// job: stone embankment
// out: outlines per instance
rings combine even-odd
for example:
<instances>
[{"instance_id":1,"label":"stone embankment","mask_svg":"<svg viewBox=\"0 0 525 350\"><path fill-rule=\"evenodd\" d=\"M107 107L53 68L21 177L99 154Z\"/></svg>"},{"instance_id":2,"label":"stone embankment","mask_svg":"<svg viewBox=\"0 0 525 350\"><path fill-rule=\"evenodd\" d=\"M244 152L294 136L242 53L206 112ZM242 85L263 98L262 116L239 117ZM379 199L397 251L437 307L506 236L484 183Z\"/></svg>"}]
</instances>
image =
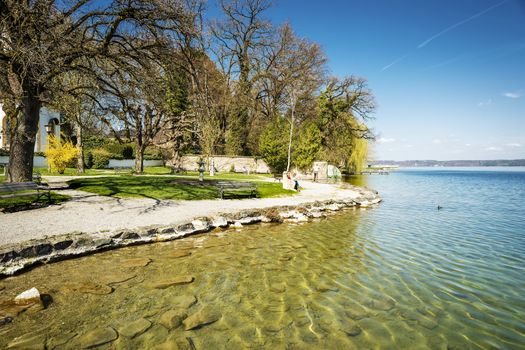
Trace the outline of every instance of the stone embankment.
<instances>
[{"instance_id":1,"label":"stone embankment","mask_svg":"<svg viewBox=\"0 0 525 350\"><path fill-rule=\"evenodd\" d=\"M0 247L0 276L12 275L32 266L117 248L134 245L173 240L195 234L208 232L217 228L240 227L251 224L259 223L306 222L312 219L321 218L346 208L364 208L372 206L380 202L380 198L376 192L366 189L361 189L358 197L343 199L320 201L305 203L295 206L277 206L265 208L245 210L211 217L204 217L196 218L187 223L175 225L161 225L142 227L134 229L120 229L110 230L106 232L86 233L77 232L32 240Z\"/></svg>"}]
</instances>

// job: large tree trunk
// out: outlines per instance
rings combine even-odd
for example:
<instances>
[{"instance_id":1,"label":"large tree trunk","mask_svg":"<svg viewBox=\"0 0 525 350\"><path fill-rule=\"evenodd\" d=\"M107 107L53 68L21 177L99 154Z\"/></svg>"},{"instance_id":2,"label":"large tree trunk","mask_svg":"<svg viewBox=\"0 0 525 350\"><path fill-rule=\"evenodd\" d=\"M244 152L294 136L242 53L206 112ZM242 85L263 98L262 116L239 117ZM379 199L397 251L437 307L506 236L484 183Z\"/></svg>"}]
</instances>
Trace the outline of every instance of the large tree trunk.
<instances>
[{"instance_id":1,"label":"large tree trunk","mask_svg":"<svg viewBox=\"0 0 525 350\"><path fill-rule=\"evenodd\" d=\"M82 126L81 126L79 119L75 124L75 128L77 140L77 148L78 152L77 165L77 172L80 173L84 173L85 171L84 155L83 134ZM80 118L80 115L76 117Z\"/></svg>"},{"instance_id":2,"label":"large tree trunk","mask_svg":"<svg viewBox=\"0 0 525 350\"><path fill-rule=\"evenodd\" d=\"M135 160L135 173L138 174L142 174L144 169L144 155L145 147L141 146L142 147L137 147L136 151Z\"/></svg>"},{"instance_id":3,"label":"large tree trunk","mask_svg":"<svg viewBox=\"0 0 525 350\"><path fill-rule=\"evenodd\" d=\"M35 93L31 91L26 91L26 96L21 99L21 111L16 120L10 142L10 154L7 178L9 182L23 182L32 181L33 164L33 160L36 137L38 129L38 125L41 102Z\"/></svg>"},{"instance_id":4,"label":"large tree trunk","mask_svg":"<svg viewBox=\"0 0 525 350\"><path fill-rule=\"evenodd\" d=\"M138 174L142 174L144 169L144 158L145 146L139 136L137 136L135 144L136 145L135 150L135 173Z\"/></svg>"}]
</instances>

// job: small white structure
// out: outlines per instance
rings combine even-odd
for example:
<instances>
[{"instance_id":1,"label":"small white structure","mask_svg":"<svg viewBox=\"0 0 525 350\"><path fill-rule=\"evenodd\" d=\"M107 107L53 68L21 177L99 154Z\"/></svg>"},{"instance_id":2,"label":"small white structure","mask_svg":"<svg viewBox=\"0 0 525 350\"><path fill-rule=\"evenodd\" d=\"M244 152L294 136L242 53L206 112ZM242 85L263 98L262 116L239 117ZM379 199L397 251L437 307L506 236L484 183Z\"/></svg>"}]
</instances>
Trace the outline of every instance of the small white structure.
<instances>
[{"instance_id":1,"label":"small white structure","mask_svg":"<svg viewBox=\"0 0 525 350\"><path fill-rule=\"evenodd\" d=\"M43 152L47 149L48 139L48 135L53 134L60 138L60 114L43 107L40 112L39 122L35 145L35 152ZM9 148L8 125L8 120L0 102L0 148L7 149Z\"/></svg>"}]
</instances>

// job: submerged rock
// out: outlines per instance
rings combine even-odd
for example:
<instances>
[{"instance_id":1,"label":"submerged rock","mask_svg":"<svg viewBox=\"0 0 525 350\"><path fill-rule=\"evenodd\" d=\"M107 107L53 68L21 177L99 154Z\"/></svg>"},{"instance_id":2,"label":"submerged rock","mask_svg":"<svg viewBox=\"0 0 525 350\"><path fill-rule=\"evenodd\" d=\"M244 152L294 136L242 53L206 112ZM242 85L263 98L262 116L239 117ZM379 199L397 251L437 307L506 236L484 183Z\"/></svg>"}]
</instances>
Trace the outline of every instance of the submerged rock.
<instances>
[{"instance_id":1,"label":"submerged rock","mask_svg":"<svg viewBox=\"0 0 525 350\"><path fill-rule=\"evenodd\" d=\"M118 334L113 328L109 327L104 327L102 328L97 328L87 332L78 338L78 343L82 349L86 349L102 345L113 341L118 338Z\"/></svg>"},{"instance_id":2,"label":"submerged rock","mask_svg":"<svg viewBox=\"0 0 525 350\"><path fill-rule=\"evenodd\" d=\"M178 276L168 280L157 281L152 284L152 287L156 289L165 289L173 286L187 284L191 283L195 280L193 276L185 275L187 276Z\"/></svg>"},{"instance_id":3,"label":"submerged rock","mask_svg":"<svg viewBox=\"0 0 525 350\"><path fill-rule=\"evenodd\" d=\"M133 258L131 259L126 259L121 261L121 266L126 267L144 267L150 264L153 261L149 258Z\"/></svg>"},{"instance_id":4,"label":"submerged rock","mask_svg":"<svg viewBox=\"0 0 525 350\"><path fill-rule=\"evenodd\" d=\"M157 345L152 348L152 350L192 350L196 349L190 337L187 338L170 339L162 343Z\"/></svg>"},{"instance_id":5,"label":"submerged rock","mask_svg":"<svg viewBox=\"0 0 525 350\"><path fill-rule=\"evenodd\" d=\"M357 323L351 320L346 320L341 324L340 328L347 336L351 336L352 337L361 334L362 330Z\"/></svg>"},{"instance_id":6,"label":"submerged rock","mask_svg":"<svg viewBox=\"0 0 525 350\"><path fill-rule=\"evenodd\" d=\"M185 330L189 330L201 327L215 322L220 319L221 315L219 312L209 307L205 307L200 310L186 318L183 322Z\"/></svg>"},{"instance_id":7,"label":"submerged rock","mask_svg":"<svg viewBox=\"0 0 525 350\"><path fill-rule=\"evenodd\" d=\"M392 298L388 297L382 297L382 298L371 300L367 303L367 305L374 309L384 311L389 311L394 308L396 304L394 300Z\"/></svg>"},{"instance_id":8,"label":"submerged rock","mask_svg":"<svg viewBox=\"0 0 525 350\"><path fill-rule=\"evenodd\" d=\"M197 303L197 300L195 296L191 295L181 295L183 296L178 296L173 299L172 302L173 305L179 308L186 309L190 308L190 307L196 303Z\"/></svg>"},{"instance_id":9,"label":"submerged rock","mask_svg":"<svg viewBox=\"0 0 525 350\"><path fill-rule=\"evenodd\" d=\"M57 348L62 349L61 345L62 346L70 342L77 334L75 333L62 333L58 335L51 338L47 340L47 349L53 349Z\"/></svg>"},{"instance_id":10,"label":"submerged rock","mask_svg":"<svg viewBox=\"0 0 525 350\"><path fill-rule=\"evenodd\" d=\"M179 308L181 309L173 309L166 312L161 315L159 319L159 323L163 326L169 330L177 328L182 324L183 320L187 317L187 313L185 309Z\"/></svg>"},{"instance_id":11,"label":"submerged rock","mask_svg":"<svg viewBox=\"0 0 525 350\"><path fill-rule=\"evenodd\" d=\"M167 255L165 255L169 258L178 258L190 256L192 254L191 250L177 250Z\"/></svg>"},{"instance_id":12,"label":"submerged rock","mask_svg":"<svg viewBox=\"0 0 525 350\"><path fill-rule=\"evenodd\" d=\"M7 349L34 350L46 350L46 338L45 334L40 334L28 333L14 339L7 344Z\"/></svg>"},{"instance_id":13,"label":"submerged rock","mask_svg":"<svg viewBox=\"0 0 525 350\"><path fill-rule=\"evenodd\" d=\"M283 283L275 283L270 285L270 289L272 292L281 293L285 292L286 290L286 285Z\"/></svg>"},{"instance_id":14,"label":"submerged rock","mask_svg":"<svg viewBox=\"0 0 525 350\"><path fill-rule=\"evenodd\" d=\"M66 293L75 292L79 292L85 294L104 295L112 293L114 290L113 288L107 285L103 284L99 284L92 282L78 282L74 283L68 283L64 284L61 290Z\"/></svg>"},{"instance_id":15,"label":"submerged rock","mask_svg":"<svg viewBox=\"0 0 525 350\"><path fill-rule=\"evenodd\" d=\"M129 338L133 338L143 333L148 330L151 326L151 322L144 318L140 318L140 319L134 321L126 324L119 328L119 332L120 334Z\"/></svg>"}]
</instances>

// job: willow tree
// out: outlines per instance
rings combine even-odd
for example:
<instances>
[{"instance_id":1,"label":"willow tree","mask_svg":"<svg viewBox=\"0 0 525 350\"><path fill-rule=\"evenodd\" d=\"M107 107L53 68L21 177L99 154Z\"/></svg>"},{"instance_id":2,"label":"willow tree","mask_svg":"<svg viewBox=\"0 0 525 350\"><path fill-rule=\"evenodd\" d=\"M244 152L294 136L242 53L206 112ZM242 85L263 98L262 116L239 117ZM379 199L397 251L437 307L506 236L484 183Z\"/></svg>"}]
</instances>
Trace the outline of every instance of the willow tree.
<instances>
[{"instance_id":1,"label":"willow tree","mask_svg":"<svg viewBox=\"0 0 525 350\"><path fill-rule=\"evenodd\" d=\"M74 72L99 78L100 64L109 62L122 70L128 70L134 68L128 62L153 55L156 49L167 44L166 33L177 29L186 16L184 8L179 0L158 0L154 1L140 0L128 1L112 0L108 1L82 0L65 1L51 0L24 1L20 0L0 0L0 100L16 106L16 110L11 115L10 159L8 179L14 182L32 180L32 173L34 148L38 126L40 108L53 94L64 88L59 79L62 75Z\"/></svg>"},{"instance_id":2,"label":"willow tree","mask_svg":"<svg viewBox=\"0 0 525 350\"><path fill-rule=\"evenodd\" d=\"M375 138L372 132L364 123L372 118L372 114L375 109L375 103L373 95L365 79L356 77L347 77L343 79L331 78L328 82L325 89L318 98L318 119L317 124L322 134L322 156L328 161L346 168L359 169L366 159L367 147L366 140Z\"/></svg>"}]
</instances>

